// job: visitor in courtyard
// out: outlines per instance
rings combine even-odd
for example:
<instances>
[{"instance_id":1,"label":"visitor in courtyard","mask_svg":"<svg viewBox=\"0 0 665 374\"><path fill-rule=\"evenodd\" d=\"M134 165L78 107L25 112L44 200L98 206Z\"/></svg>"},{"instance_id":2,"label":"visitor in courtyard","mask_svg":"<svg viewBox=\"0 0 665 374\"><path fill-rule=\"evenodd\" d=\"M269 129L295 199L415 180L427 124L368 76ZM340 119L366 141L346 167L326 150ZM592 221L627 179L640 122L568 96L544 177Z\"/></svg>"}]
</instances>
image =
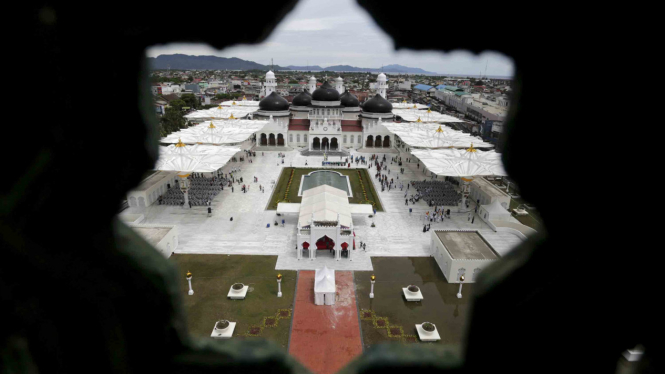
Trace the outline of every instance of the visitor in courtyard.
<instances>
[{"instance_id":1,"label":"visitor in courtyard","mask_svg":"<svg viewBox=\"0 0 665 374\"><path fill-rule=\"evenodd\" d=\"M208 217L211 217L211 213L212 211L211 207L206 208L208 209Z\"/></svg>"},{"instance_id":2,"label":"visitor in courtyard","mask_svg":"<svg viewBox=\"0 0 665 374\"><path fill-rule=\"evenodd\" d=\"M427 230L427 225L424 225L423 229L423 233L425 233Z\"/></svg>"}]
</instances>

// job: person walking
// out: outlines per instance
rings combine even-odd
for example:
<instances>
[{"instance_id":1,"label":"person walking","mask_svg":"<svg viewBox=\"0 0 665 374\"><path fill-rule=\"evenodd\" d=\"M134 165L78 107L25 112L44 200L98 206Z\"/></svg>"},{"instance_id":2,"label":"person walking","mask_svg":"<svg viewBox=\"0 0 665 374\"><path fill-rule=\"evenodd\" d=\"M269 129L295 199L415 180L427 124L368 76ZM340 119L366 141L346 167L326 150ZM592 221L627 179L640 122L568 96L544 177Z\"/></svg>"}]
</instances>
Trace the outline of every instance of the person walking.
<instances>
[{"instance_id":1,"label":"person walking","mask_svg":"<svg viewBox=\"0 0 665 374\"><path fill-rule=\"evenodd\" d=\"M207 208L208 212L208 217L211 217L212 210L211 207L209 207Z\"/></svg>"}]
</instances>

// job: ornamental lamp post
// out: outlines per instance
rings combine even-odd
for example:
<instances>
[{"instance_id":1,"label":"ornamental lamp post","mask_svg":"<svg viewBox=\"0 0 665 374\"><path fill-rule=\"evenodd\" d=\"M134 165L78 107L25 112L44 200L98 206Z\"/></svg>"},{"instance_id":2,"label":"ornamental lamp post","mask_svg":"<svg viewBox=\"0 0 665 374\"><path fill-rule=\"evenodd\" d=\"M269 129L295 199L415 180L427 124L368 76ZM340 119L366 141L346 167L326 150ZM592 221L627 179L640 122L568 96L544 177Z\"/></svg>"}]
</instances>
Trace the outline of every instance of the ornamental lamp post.
<instances>
[{"instance_id":1,"label":"ornamental lamp post","mask_svg":"<svg viewBox=\"0 0 665 374\"><path fill-rule=\"evenodd\" d=\"M278 290L277 297L282 297L281 287L282 275L280 274L277 275Z\"/></svg>"},{"instance_id":2,"label":"ornamental lamp post","mask_svg":"<svg viewBox=\"0 0 665 374\"><path fill-rule=\"evenodd\" d=\"M457 294L457 296L458 298L462 298L462 292L461 294L464 278L465 280L464 275L461 275L459 279L460 281L460 285L459 290Z\"/></svg>"},{"instance_id":3,"label":"ornamental lamp post","mask_svg":"<svg viewBox=\"0 0 665 374\"><path fill-rule=\"evenodd\" d=\"M371 300L372 298L373 300L374 296L373 290L376 278L375 275L372 275L371 278L371 288L370 294L369 296Z\"/></svg>"},{"instance_id":4,"label":"ornamental lamp post","mask_svg":"<svg viewBox=\"0 0 665 374\"><path fill-rule=\"evenodd\" d=\"M186 274L186 278L188 282L189 288L188 295L193 295L194 293L193 289L192 288L191 282L192 278L192 273L188 271Z\"/></svg>"}]
</instances>

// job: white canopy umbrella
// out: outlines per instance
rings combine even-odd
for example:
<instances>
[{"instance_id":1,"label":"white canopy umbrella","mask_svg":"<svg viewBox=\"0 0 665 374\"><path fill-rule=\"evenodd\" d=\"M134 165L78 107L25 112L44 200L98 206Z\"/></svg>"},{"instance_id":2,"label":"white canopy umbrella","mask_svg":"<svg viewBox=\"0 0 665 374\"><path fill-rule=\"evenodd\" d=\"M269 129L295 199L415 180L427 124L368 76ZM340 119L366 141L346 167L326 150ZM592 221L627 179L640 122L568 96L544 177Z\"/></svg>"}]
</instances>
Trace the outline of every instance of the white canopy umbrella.
<instances>
[{"instance_id":1,"label":"white canopy umbrella","mask_svg":"<svg viewBox=\"0 0 665 374\"><path fill-rule=\"evenodd\" d=\"M223 121L215 121L205 122L192 127L175 132L166 137L161 139L161 143L177 143L181 141L186 144L235 144L240 143L246 140L253 134L262 129L270 121L238 120L227 120Z\"/></svg>"},{"instance_id":2,"label":"white canopy umbrella","mask_svg":"<svg viewBox=\"0 0 665 374\"><path fill-rule=\"evenodd\" d=\"M393 110L393 114L394 114L409 122L417 122L417 121L426 123L433 122L463 122L463 121L455 117L437 112L430 109L426 110L399 109Z\"/></svg>"},{"instance_id":3,"label":"white canopy umbrella","mask_svg":"<svg viewBox=\"0 0 665 374\"><path fill-rule=\"evenodd\" d=\"M463 182L463 198L461 207L465 206L465 200L468 194L468 183L472 181L475 176L488 176L492 175L507 176L507 172L504 169L500 154L493 151L482 151L478 150L471 145L469 148L464 150L460 149L431 149L413 150L411 153L419 159L429 171L438 175L460 177Z\"/></svg>"},{"instance_id":4,"label":"white canopy umbrella","mask_svg":"<svg viewBox=\"0 0 665 374\"><path fill-rule=\"evenodd\" d=\"M244 95L242 99L242 100L238 101L234 100L229 101L225 101L220 104L223 106L241 106L257 108L259 104L259 101L248 101Z\"/></svg>"},{"instance_id":5,"label":"white canopy umbrella","mask_svg":"<svg viewBox=\"0 0 665 374\"><path fill-rule=\"evenodd\" d=\"M405 143L411 147L420 148L460 148L467 147L472 143L483 148L494 148L493 144L484 141L480 138L469 134L433 123L424 123L416 122L416 124L410 123L382 123L387 129L399 137Z\"/></svg>"},{"instance_id":6,"label":"white canopy umbrella","mask_svg":"<svg viewBox=\"0 0 665 374\"><path fill-rule=\"evenodd\" d=\"M241 107L224 107L220 105L215 108L208 109L195 111L184 116L186 118L190 120L202 120L200 121L219 119L232 119L241 118L246 116L250 113L254 112L258 108L247 107L249 106Z\"/></svg>"},{"instance_id":7,"label":"white canopy umbrella","mask_svg":"<svg viewBox=\"0 0 665 374\"><path fill-rule=\"evenodd\" d=\"M494 151L481 151L475 148L472 143L468 149L415 149L411 153L423 162L427 169L438 175L447 176L463 177L484 176L507 176L501 160L501 154Z\"/></svg>"},{"instance_id":8,"label":"white canopy umbrella","mask_svg":"<svg viewBox=\"0 0 665 374\"><path fill-rule=\"evenodd\" d=\"M405 100L399 103L391 103L393 107L393 109L420 109L429 108L425 105L416 103L409 103Z\"/></svg>"},{"instance_id":9,"label":"white canopy umbrella","mask_svg":"<svg viewBox=\"0 0 665 374\"><path fill-rule=\"evenodd\" d=\"M178 172L178 176L182 178L181 188L184 193L185 205L188 201L187 188L187 177L193 172L213 172L226 165L231 158L242 149L236 147L232 147L205 145L187 145L181 142L176 144L164 147L160 147L160 156L154 169L165 171L174 171Z\"/></svg>"}]
</instances>

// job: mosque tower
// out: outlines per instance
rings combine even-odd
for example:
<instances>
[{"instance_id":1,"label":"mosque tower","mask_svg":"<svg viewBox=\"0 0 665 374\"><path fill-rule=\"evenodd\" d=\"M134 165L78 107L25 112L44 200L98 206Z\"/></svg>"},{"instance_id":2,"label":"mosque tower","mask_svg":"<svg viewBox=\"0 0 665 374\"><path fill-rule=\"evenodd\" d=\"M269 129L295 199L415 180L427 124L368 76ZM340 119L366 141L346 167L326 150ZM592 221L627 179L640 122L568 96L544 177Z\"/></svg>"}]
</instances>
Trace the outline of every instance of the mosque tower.
<instances>
[{"instance_id":1,"label":"mosque tower","mask_svg":"<svg viewBox=\"0 0 665 374\"><path fill-rule=\"evenodd\" d=\"M377 93L383 97L385 99L387 99L387 87L388 89L386 76L383 72L378 75L377 82L378 82L377 89Z\"/></svg>"},{"instance_id":2,"label":"mosque tower","mask_svg":"<svg viewBox=\"0 0 665 374\"><path fill-rule=\"evenodd\" d=\"M339 93L340 95L344 93L343 80L342 78L338 76L339 77L335 79L335 88Z\"/></svg>"},{"instance_id":3,"label":"mosque tower","mask_svg":"<svg viewBox=\"0 0 665 374\"><path fill-rule=\"evenodd\" d=\"M309 78L308 90L310 94L314 94L313 93L316 89L316 78L313 76Z\"/></svg>"},{"instance_id":4,"label":"mosque tower","mask_svg":"<svg viewBox=\"0 0 665 374\"><path fill-rule=\"evenodd\" d=\"M266 81L264 84L263 97L269 97L272 92L276 92L276 85L277 87L275 76L273 72L269 70L266 74Z\"/></svg>"}]
</instances>

